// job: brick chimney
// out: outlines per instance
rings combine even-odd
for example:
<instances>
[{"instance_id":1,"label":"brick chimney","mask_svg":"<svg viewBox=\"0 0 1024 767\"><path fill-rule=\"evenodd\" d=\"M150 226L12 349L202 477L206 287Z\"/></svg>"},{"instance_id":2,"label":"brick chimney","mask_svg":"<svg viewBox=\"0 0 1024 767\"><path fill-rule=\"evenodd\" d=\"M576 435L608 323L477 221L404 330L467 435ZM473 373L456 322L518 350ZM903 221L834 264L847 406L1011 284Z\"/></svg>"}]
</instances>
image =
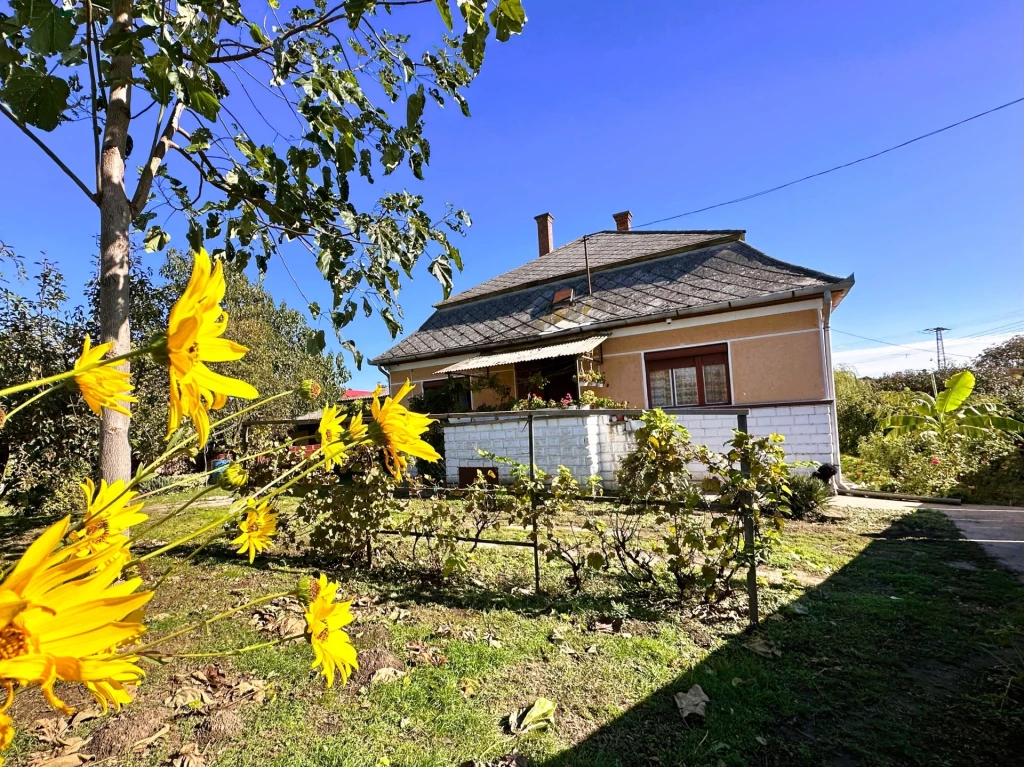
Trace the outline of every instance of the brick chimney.
<instances>
[{"instance_id":1,"label":"brick chimney","mask_svg":"<svg viewBox=\"0 0 1024 767\"><path fill-rule=\"evenodd\" d=\"M535 217L538 229L538 248L540 257L550 253L553 248L553 216L549 213L545 213Z\"/></svg>"},{"instance_id":2,"label":"brick chimney","mask_svg":"<svg viewBox=\"0 0 1024 767\"><path fill-rule=\"evenodd\" d=\"M627 210L622 212L613 214L613 218L615 222L617 231L631 231L631 212Z\"/></svg>"}]
</instances>

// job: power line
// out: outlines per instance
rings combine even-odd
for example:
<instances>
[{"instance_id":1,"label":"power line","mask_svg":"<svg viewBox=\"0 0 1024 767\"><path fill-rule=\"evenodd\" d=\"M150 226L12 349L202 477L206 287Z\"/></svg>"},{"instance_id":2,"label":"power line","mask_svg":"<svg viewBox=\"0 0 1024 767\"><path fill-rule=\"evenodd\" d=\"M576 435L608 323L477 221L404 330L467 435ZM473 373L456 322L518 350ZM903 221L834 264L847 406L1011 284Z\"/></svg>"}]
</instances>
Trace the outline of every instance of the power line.
<instances>
[{"instance_id":1,"label":"power line","mask_svg":"<svg viewBox=\"0 0 1024 767\"><path fill-rule=\"evenodd\" d=\"M634 226L634 228L640 228L692 215L725 206L745 201L775 192L793 185L837 171L881 156L990 114L1024 101L1024 96L959 121L867 156L815 173L788 182L777 186L734 199Z\"/></svg>"},{"instance_id":2,"label":"power line","mask_svg":"<svg viewBox=\"0 0 1024 767\"><path fill-rule=\"evenodd\" d=\"M925 351L918 347L913 347L901 344L893 343L879 339L867 337L839 330L832 326L831 331L845 335L865 340L890 346L908 349L918 353Z\"/></svg>"}]
</instances>

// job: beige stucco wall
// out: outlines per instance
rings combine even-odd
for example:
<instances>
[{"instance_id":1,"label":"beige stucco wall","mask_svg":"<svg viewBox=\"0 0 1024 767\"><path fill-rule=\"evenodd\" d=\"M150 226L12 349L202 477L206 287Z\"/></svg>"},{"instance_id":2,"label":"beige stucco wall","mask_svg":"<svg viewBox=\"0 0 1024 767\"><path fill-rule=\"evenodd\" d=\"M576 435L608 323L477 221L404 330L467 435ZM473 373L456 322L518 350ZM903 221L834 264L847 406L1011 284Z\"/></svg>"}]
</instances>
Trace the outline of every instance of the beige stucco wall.
<instances>
[{"instance_id":1,"label":"beige stucco wall","mask_svg":"<svg viewBox=\"0 0 1024 767\"><path fill-rule=\"evenodd\" d=\"M823 399L825 395L818 316L815 310L810 309L752 318L719 322L689 327L673 327L663 324L659 330L609 338L603 345L604 363L600 367L606 375L607 383L597 393L639 408L645 405L646 397L643 369L643 352L728 342L734 404L805 401Z\"/></svg>"},{"instance_id":2,"label":"beige stucco wall","mask_svg":"<svg viewBox=\"0 0 1024 767\"><path fill-rule=\"evenodd\" d=\"M603 363L597 366L606 376L605 387L595 389L596 395L626 402L632 407L645 407L646 395L643 368L643 352L728 342L733 404L748 404L817 401L826 397L818 313L815 309L801 309L763 316L683 327L661 323L649 326L650 332L632 332L628 335L613 335L602 344ZM422 394L422 381L443 378L435 374L441 363L427 364L418 368L392 374L391 391L396 393L407 377L416 385L415 394ZM492 391L473 392L473 406L498 404L497 395ZM507 385L514 387L513 367L494 370Z\"/></svg>"},{"instance_id":3,"label":"beige stucco wall","mask_svg":"<svg viewBox=\"0 0 1024 767\"><path fill-rule=\"evenodd\" d=\"M734 404L774 403L820 400L825 398L825 392L820 335L818 331L731 342L730 347L730 359Z\"/></svg>"},{"instance_id":4,"label":"beige stucco wall","mask_svg":"<svg viewBox=\"0 0 1024 767\"><path fill-rule=\"evenodd\" d=\"M491 406L498 405L501 399L495 391L488 389L472 392L472 403L474 408L484 405ZM511 391L511 396L516 396L514 370L512 366L507 366L503 368L491 369L490 373L497 376L498 380L504 385L509 387Z\"/></svg>"}]
</instances>

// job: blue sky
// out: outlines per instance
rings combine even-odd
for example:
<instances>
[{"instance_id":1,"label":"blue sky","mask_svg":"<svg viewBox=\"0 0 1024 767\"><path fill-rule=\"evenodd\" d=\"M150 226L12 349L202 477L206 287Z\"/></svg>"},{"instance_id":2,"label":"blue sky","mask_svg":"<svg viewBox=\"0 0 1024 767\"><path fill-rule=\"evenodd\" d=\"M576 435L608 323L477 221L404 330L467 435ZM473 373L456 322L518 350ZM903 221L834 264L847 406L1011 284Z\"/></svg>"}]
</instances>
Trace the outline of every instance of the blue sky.
<instances>
[{"instance_id":1,"label":"blue sky","mask_svg":"<svg viewBox=\"0 0 1024 767\"><path fill-rule=\"evenodd\" d=\"M470 210L474 224L461 244L467 267L455 280L459 291L536 256L535 214L553 213L556 246L591 231L613 227L611 213L629 208L637 224L723 201L860 157L1024 95L1024 7L1015 0L893 2L647 2L640 14L623 2L523 0L530 20L522 36L504 45L490 44L483 74L468 92L473 117L427 108L432 158L425 183L402 177L379 180L377 193L407 184L438 211L449 201ZM836 333L837 360L854 363L863 374L931 364L931 344L919 329L940 324L951 328L947 350L967 356L1024 324L1024 103L873 161L760 198L670 222L665 227L688 229L744 228L751 244L776 257L839 275L856 272L857 286L833 318L836 330L911 347L895 347ZM7 122L0 122L4 175L19 181L0 185L0 239L30 257L42 251L61 264L73 289L88 277L98 222L97 210ZM424 321L441 295L438 285L422 270L400 294L408 333ZM293 249L287 260L306 297L328 306L329 293L305 250ZM58 131L53 144L86 179L92 149L82 134ZM359 319L349 332L369 358L393 343L380 321ZM272 263L267 280L271 293L295 307L304 303L279 263ZM352 385L370 386L382 376L366 365ZM173 244L183 245L183 231L172 221ZM416 29L436 28L432 18L419 16Z\"/></svg>"}]
</instances>

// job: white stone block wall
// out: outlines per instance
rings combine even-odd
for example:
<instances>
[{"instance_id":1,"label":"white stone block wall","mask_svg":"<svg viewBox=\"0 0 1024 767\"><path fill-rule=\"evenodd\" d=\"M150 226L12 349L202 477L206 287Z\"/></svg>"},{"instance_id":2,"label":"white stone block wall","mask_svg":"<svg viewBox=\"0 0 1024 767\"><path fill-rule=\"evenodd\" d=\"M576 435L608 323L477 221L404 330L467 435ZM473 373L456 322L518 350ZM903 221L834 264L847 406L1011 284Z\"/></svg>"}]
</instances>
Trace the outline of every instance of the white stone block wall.
<instances>
[{"instance_id":1,"label":"white stone block wall","mask_svg":"<svg viewBox=\"0 0 1024 767\"><path fill-rule=\"evenodd\" d=\"M635 445L634 432L640 421L620 421L610 415L590 415L580 410L577 418L536 418L534 422L535 462L543 471L553 474L559 465L565 465L582 484L592 475L600 475L606 490L614 490L616 473L622 459ZM525 418L505 415L466 414L452 417L444 430L447 479L450 484L457 484L459 467L483 468L494 464L478 455L481 448L524 464L529 464L528 426ZM783 445L789 461L828 462L832 455L831 405L796 405L749 409L748 430L757 437L779 432L787 438ZM721 452L737 424L736 416L677 413L675 417L689 431L693 441ZM511 474L507 466L498 466L499 480L508 481Z\"/></svg>"}]
</instances>

